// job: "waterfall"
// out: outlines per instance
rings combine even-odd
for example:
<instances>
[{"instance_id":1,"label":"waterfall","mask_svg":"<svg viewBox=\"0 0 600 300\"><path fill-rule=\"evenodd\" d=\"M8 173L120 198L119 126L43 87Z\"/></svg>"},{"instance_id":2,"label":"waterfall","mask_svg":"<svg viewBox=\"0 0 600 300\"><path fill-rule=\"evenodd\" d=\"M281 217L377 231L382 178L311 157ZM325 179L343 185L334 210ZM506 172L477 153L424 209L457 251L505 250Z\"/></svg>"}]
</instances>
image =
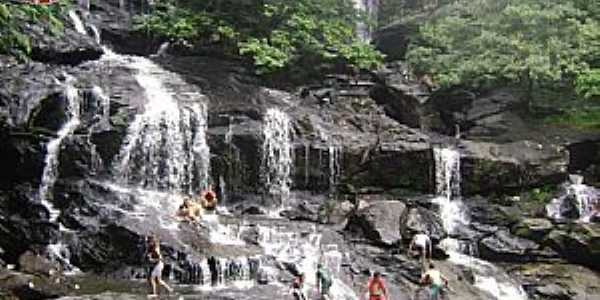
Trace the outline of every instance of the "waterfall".
<instances>
[{"instance_id":1,"label":"waterfall","mask_svg":"<svg viewBox=\"0 0 600 300\"><path fill-rule=\"evenodd\" d=\"M75 11L73 10L69 10L68 14L77 32L81 34L86 35L87 33L85 29L85 27L82 21Z\"/></svg>"},{"instance_id":2,"label":"waterfall","mask_svg":"<svg viewBox=\"0 0 600 300\"><path fill-rule=\"evenodd\" d=\"M79 90L74 87L71 82L73 79L68 77L66 82L64 95L67 102L67 121L59 130L56 137L47 144L46 149L45 166L43 170L41 182L38 193L40 201L50 211L50 221L55 223L60 212L54 208L52 204L49 200L52 196L52 190L58 175L59 154L62 143L64 139L73 133L80 123L80 113Z\"/></svg>"},{"instance_id":3,"label":"waterfall","mask_svg":"<svg viewBox=\"0 0 600 300\"><path fill-rule=\"evenodd\" d=\"M105 126L110 123L110 99L99 86L94 86L91 91L91 94L85 106L91 106L95 113L95 122L88 131L87 140L90 150L91 171L94 173L100 169L103 164L102 158L98 153L96 144L92 140L92 135L96 127Z\"/></svg>"},{"instance_id":4,"label":"waterfall","mask_svg":"<svg viewBox=\"0 0 600 300\"><path fill-rule=\"evenodd\" d=\"M165 80L179 79L175 75L167 72L147 59L136 58L132 65L138 72L136 79L145 92L148 102L145 107L145 112L136 116L135 120L131 124L119 155L119 159L115 167L116 173L122 182L134 183L147 188L171 190L193 194L199 189L204 188L208 185L209 176L210 153L206 141L207 117L207 110L204 103L191 103L182 108L173 95L165 86ZM197 94L191 96L200 99L203 95Z\"/></svg>"},{"instance_id":5,"label":"waterfall","mask_svg":"<svg viewBox=\"0 0 600 300\"><path fill-rule=\"evenodd\" d=\"M367 21L359 21L356 26L356 30L358 39L364 42L370 42L373 28L369 23L374 21L377 19L378 9L378 0L353 0L355 9L359 14L361 18L367 18Z\"/></svg>"},{"instance_id":6,"label":"waterfall","mask_svg":"<svg viewBox=\"0 0 600 300\"><path fill-rule=\"evenodd\" d=\"M559 220L568 219L577 219L582 222L588 222L594 211L594 207L599 202L600 192L598 189L583 184L583 177L579 175L569 175L569 183L566 183L563 187L562 194L552 200L546 207L547 215L551 218Z\"/></svg>"},{"instance_id":7,"label":"waterfall","mask_svg":"<svg viewBox=\"0 0 600 300\"><path fill-rule=\"evenodd\" d=\"M468 221L460 200L461 195L460 186L461 182L460 167L460 153L455 150L447 148L434 148L433 150L435 165L435 178L437 198L434 201L440 205L440 213L444 226L449 233L453 233L458 225L468 223Z\"/></svg>"},{"instance_id":8,"label":"waterfall","mask_svg":"<svg viewBox=\"0 0 600 300\"><path fill-rule=\"evenodd\" d=\"M262 163L263 169L263 174L266 186L270 195L280 201L281 208L285 208L289 200L291 184L292 184L291 173L293 165L293 153L291 127L291 123L287 114L275 108L267 109L264 119L263 132L264 136L263 151L263 159Z\"/></svg>"},{"instance_id":9,"label":"waterfall","mask_svg":"<svg viewBox=\"0 0 600 300\"><path fill-rule=\"evenodd\" d=\"M455 233L457 226L466 226L469 222L466 209L461 200L461 195L460 154L457 150L446 148L434 148L435 173L436 189L437 196L434 202L438 203L440 207L440 212L444 227L449 234ZM459 240L448 238L440 242L440 246L445 249L449 257L449 261L457 265L465 266L473 270L476 287L491 294L495 299L502 300L520 300L527 299L527 295L521 287L514 283L512 279L507 274L497 267L490 263L462 253L463 248ZM471 253L473 252L470 245L467 250Z\"/></svg>"}]
</instances>

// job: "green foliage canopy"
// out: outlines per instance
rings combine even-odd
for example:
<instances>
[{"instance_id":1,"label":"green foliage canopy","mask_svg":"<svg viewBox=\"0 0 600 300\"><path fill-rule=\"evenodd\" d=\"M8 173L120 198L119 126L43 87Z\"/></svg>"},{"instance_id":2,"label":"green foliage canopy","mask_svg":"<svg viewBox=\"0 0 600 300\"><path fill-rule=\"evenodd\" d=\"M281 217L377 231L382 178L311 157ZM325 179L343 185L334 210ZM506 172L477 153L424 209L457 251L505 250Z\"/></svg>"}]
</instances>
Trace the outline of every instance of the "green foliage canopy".
<instances>
[{"instance_id":1,"label":"green foliage canopy","mask_svg":"<svg viewBox=\"0 0 600 300\"><path fill-rule=\"evenodd\" d=\"M138 20L137 29L152 34L192 44L207 43L220 43L228 47L232 52L251 57L259 73L267 73L295 63L303 57L316 57L324 61L342 59L353 65L363 68L371 68L380 64L384 57L371 46L358 40L355 33L355 28L358 16L349 0L310 0L288 1L284 0L246 1L235 2L223 0L208 1L201 3L190 1L172 1L158 5L153 13Z\"/></svg>"},{"instance_id":2,"label":"green foliage canopy","mask_svg":"<svg viewBox=\"0 0 600 300\"><path fill-rule=\"evenodd\" d=\"M597 1L587 0L553 1L541 0L465 0L454 2L448 6L444 13L421 27L419 41L409 50L407 57L418 73L425 74L432 74L437 84L447 86L458 84L468 84L476 87L499 83L520 83L528 86L529 90L537 83L571 82L581 74L586 74L591 64L597 63L600 47L600 30L598 10L600 6Z\"/></svg>"},{"instance_id":3,"label":"green foliage canopy","mask_svg":"<svg viewBox=\"0 0 600 300\"><path fill-rule=\"evenodd\" d=\"M38 23L50 34L57 35L61 33L63 29L63 24L60 18L64 13L68 7L69 1L63 0L51 5L38 5L6 3L0 3L0 54L6 54L14 56L24 61L31 53L31 41L24 28L29 23Z\"/></svg>"}]
</instances>

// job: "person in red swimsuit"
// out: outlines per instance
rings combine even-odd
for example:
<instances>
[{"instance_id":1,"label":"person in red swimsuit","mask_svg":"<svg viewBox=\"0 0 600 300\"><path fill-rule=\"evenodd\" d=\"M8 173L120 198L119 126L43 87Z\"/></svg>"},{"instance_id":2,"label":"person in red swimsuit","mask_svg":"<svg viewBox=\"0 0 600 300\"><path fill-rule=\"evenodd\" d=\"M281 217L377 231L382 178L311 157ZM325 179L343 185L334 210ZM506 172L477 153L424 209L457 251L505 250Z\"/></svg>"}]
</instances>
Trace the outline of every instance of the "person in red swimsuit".
<instances>
[{"instance_id":1,"label":"person in red swimsuit","mask_svg":"<svg viewBox=\"0 0 600 300\"><path fill-rule=\"evenodd\" d=\"M217 204L218 200L216 194L212 189L212 185L209 185L207 189L202 192L200 198L200 202L203 208L208 211L212 211L212 210L216 209Z\"/></svg>"},{"instance_id":2,"label":"person in red swimsuit","mask_svg":"<svg viewBox=\"0 0 600 300\"><path fill-rule=\"evenodd\" d=\"M369 281L367 287L369 297L368 300L386 300L390 299L389 295L384 282L382 278L380 273L376 271L373 276Z\"/></svg>"}]
</instances>

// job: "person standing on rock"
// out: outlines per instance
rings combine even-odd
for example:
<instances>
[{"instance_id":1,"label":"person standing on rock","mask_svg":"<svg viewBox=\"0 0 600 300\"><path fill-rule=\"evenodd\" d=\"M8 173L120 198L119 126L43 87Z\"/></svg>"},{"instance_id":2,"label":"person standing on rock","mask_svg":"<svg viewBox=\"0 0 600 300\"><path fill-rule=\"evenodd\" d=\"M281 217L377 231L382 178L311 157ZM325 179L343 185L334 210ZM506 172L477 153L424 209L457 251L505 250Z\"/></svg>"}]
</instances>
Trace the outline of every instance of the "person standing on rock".
<instances>
[{"instance_id":1,"label":"person standing on rock","mask_svg":"<svg viewBox=\"0 0 600 300\"><path fill-rule=\"evenodd\" d=\"M162 256L160 250L160 244L158 238L154 236L149 239L148 242L147 258L154 266L151 272L149 279L152 290L152 294L149 295L150 298L154 297L158 297L159 293L160 286L163 286L170 294L173 290L161 278L164 265Z\"/></svg>"},{"instance_id":2,"label":"person standing on rock","mask_svg":"<svg viewBox=\"0 0 600 300\"><path fill-rule=\"evenodd\" d=\"M331 298L330 293L330 289L333 283L333 281L329 272L320 262L317 267L317 271L316 275L317 281L317 290L320 296L320 300L330 300Z\"/></svg>"},{"instance_id":3,"label":"person standing on rock","mask_svg":"<svg viewBox=\"0 0 600 300\"><path fill-rule=\"evenodd\" d=\"M376 271L373 276L369 281L367 285L367 292L369 300L389 300L391 299L385 286L385 284L381 276L380 272Z\"/></svg>"},{"instance_id":4,"label":"person standing on rock","mask_svg":"<svg viewBox=\"0 0 600 300\"><path fill-rule=\"evenodd\" d=\"M437 300L441 299L440 296L442 287L448 287L448 280L444 277L440 271L436 269L434 264L430 262L429 266L429 270L422 276L421 280L421 284L429 285L430 289L430 300Z\"/></svg>"},{"instance_id":5,"label":"person standing on rock","mask_svg":"<svg viewBox=\"0 0 600 300\"><path fill-rule=\"evenodd\" d=\"M421 231L419 231L413 238L409 246L409 253L413 254L415 250L418 251L421 259L421 263L423 267L423 272L425 269L426 263L431 261L432 249L432 244L430 238L426 234Z\"/></svg>"}]
</instances>

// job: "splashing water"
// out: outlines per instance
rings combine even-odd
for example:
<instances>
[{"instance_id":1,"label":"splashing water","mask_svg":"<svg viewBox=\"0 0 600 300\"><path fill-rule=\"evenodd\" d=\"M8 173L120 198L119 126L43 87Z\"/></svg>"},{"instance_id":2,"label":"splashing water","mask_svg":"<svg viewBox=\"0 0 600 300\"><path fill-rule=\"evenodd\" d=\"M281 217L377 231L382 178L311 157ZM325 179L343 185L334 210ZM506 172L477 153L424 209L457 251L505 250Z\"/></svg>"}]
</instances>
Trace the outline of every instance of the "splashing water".
<instances>
[{"instance_id":1,"label":"splashing water","mask_svg":"<svg viewBox=\"0 0 600 300\"><path fill-rule=\"evenodd\" d=\"M305 282L307 286L312 287L316 286L316 276L317 266L320 261L330 270L334 283L330 291L334 299L347 300L354 300L358 299L353 290L337 277L341 266L341 254L337 249L337 245L327 245L322 253L321 236L314 227L310 230L303 232L292 232L280 231L271 227L259 226L259 244L264 250L265 255L274 257L279 262L295 265L298 271L305 275Z\"/></svg>"},{"instance_id":2,"label":"splashing water","mask_svg":"<svg viewBox=\"0 0 600 300\"><path fill-rule=\"evenodd\" d=\"M547 215L551 218L558 220L569 219L577 219L581 222L589 222L591 217L594 213L594 206L598 203L600 196L600 191L593 187L583 184L583 177L579 175L569 175L570 182L564 185L562 194L558 197L552 200L546 207Z\"/></svg>"},{"instance_id":3,"label":"splashing water","mask_svg":"<svg viewBox=\"0 0 600 300\"><path fill-rule=\"evenodd\" d=\"M138 115L128 129L128 133L119 155L119 160L115 167L116 173L123 182L132 182L140 186L156 189L162 189L192 193L201 188L206 188L209 181L210 152L206 142L207 112L204 103L190 103L181 108L173 95L165 86L165 80L182 80L178 77L164 70L147 59L135 58L131 66L138 70L136 79L145 92L148 102L145 107L145 112ZM191 96L199 99L203 96L196 94Z\"/></svg>"},{"instance_id":4,"label":"splashing water","mask_svg":"<svg viewBox=\"0 0 600 300\"><path fill-rule=\"evenodd\" d=\"M39 189L38 195L41 202L50 212L50 221L55 223L60 212L54 208L52 204L49 200L52 196L52 191L58 176L59 153L61 145L64 139L71 135L80 124L80 113L79 90L71 84L72 78L67 78L67 82L65 86L65 96L67 103L67 121L60 129L57 133L56 138L52 140L47 144L46 149L45 166L43 170L41 182Z\"/></svg>"},{"instance_id":5,"label":"splashing water","mask_svg":"<svg viewBox=\"0 0 600 300\"><path fill-rule=\"evenodd\" d=\"M57 243L46 246L46 250L48 253L49 258L53 261L60 263L64 269L62 274L69 275L73 275L80 274L81 270L70 263L71 254L70 251L66 245L62 243Z\"/></svg>"},{"instance_id":6,"label":"splashing water","mask_svg":"<svg viewBox=\"0 0 600 300\"><path fill-rule=\"evenodd\" d=\"M275 108L267 109L264 119L263 132L264 136L263 151L263 170L266 186L270 195L279 200L280 208L284 209L287 205L290 197L290 188L292 183L291 174L293 163L293 153L291 129L291 123L287 114Z\"/></svg>"}]
</instances>

